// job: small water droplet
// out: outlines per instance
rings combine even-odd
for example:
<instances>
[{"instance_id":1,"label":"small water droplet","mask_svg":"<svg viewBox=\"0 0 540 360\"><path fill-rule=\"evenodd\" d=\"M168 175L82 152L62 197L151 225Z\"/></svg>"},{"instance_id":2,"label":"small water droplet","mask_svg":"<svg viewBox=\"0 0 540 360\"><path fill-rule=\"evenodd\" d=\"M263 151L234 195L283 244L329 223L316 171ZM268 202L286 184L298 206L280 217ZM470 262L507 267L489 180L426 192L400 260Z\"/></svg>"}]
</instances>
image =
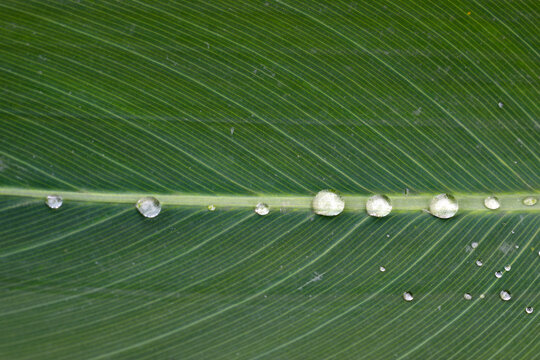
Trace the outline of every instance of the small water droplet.
<instances>
[{"instance_id":1,"label":"small water droplet","mask_svg":"<svg viewBox=\"0 0 540 360\"><path fill-rule=\"evenodd\" d=\"M464 299L466 300L470 300L472 299L472 295L469 293L465 293L464 295Z\"/></svg>"},{"instance_id":2,"label":"small water droplet","mask_svg":"<svg viewBox=\"0 0 540 360\"><path fill-rule=\"evenodd\" d=\"M57 195L49 195L48 197L47 195L46 202L47 206L52 209L58 209L63 203L63 198Z\"/></svg>"},{"instance_id":3,"label":"small water droplet","mask_svg":"<svg viewBox=\"0 0 540 360\"><path fill-rule=\"evenodd\" d=\"M503 108L504 104L501 102L498 103L499 108Z\"/></svg>"},{"instance_id":4,"label":"small water droplet","mask_svg":"<svg viewBox=\"0 0 540 360\"><path fill-rule=\"evenodd\" d=\"M529 206L533 206L537 204L538 200L536 197L532 196L527 196L529 197L525 197L522 201L524 205Z\"/></svg>"},{"instance_id":5,"label":"small water droplet","mask_svg":"<svg viewBox=\"0 0 540 360\"><path fill-rule=\"evenodd\" d=\"M371 216L378 217L384 217L388 215L392 210L392 206L390 200L387 196L383 195L374 195L367 200L366 205L366 209L367 213Z\"/></svg>"},{"instance_id":6,"label":"small water droplet","mask_svg":"<svg viewBox=\"0 0 540 360\"><path fill-rule=\"evenodd\" d=\"M479 297L480 299L484 299L485 298L485 294L481 294Z\"/></svg>"},{"instance_id":7,"label":"small water droplet","mask_svg":"<svg viewBox=\"0 0 540 360\"><path fill-rule=\"evenodd\" d=\"M207 206L209 207L207 207L209 211L215 211L216 209L215 205L211 204L209 205Z\"/></svg>"},{"instance_id":8,"label":"small water droplet","mask_svg":"<svg viewBox=\"0 0 540 360\"><path fill-rule=\"evenodd\" d=\"M318 192L314 198L312 204L313 210L316 214L324 216L335 216L340 214L343 210L345 205L344 201L340 195L333 191L329 190L323 190Z\"/></svg>"},{"instance_id":9,"label":"small water droplet","mask_svg":"<svg viewBox=\"0 0 540 360\"><path fill-rule=\"evenodd\" d=\"M476 260L476 265L479 267L483 266L483 261L481 259L477 259L479 260Z\"/></svg>"},{"instance_id":10,"label":"small water droplet","mask_svg":"<svg viewBox=\"0 0 540 360\"><path fill-rule=\"evenodd\" d=\"M500 296L501 300L505 301L509 301L511 299L511 295L509 291L505 290L503 290L500 292Z\"/></svg>"},{"instance_id":11,"label":"small water droplet","mask_svg":"<svg viewBox=\"0 0 540 360\"><path fill-rule=\"evenodd\" d=\"M533 313L534 309L533 307L526 307L525 310L527 314L529 314Z\"/></svg>"},{"instance_id":12,"label":"small water droplet","mask_svg":"<svg viewBox=\"0 0 540 360\"><path fill-rule=\"evenodd\" d=\"M409 302L413 300L413 296L412 293L408 292L404 292L403 294L403 298L404 300Z\"/></svg>"},{"instance_id":13,"label":"small water droplet","mask_svg":"<svg viewBox=\"0 0 540 360\"><path fill-rule=\"evenodd\" d=\"M491 210L495 210L499 208L500 207L500 203L497 197L493 196L487 196L489 197L485 198L484 203L485 207Z\"/></svg>"},{"instance_id":14,"label":"small water droplet","mask_svg":"<svg viewBox=\"0 0 540 360\"><path fill-rule=\"evenodd\" d=\"M154 197L143 197L137 201L136 206L137 210L145 217L150 218L154 218L160 213L161 209L161 205L159 201Z\"/></svg>"},{"instance_id":15,"label":"small water droplet","mask_svg":"<svg viewBox=\"0 0 540 360\"><path fill-rule=\"evenodd\" d=\"M511 265L508 265L504 266L505 271L510 271L511 269Z\"/></svg>"},{"instance_id":16,"label":"small water droplet","mask_svg":"<svg viewBox=\"0 0 540 360\"><path fill-rule=\"evenodd\" d=\"M496 278L501 278L503 274L501 271L496 271L495 274Z\"/></svg>"},{"instance_id":17,"label":"small water droplet","mask_svg":"<svg viewBox=\"0 0 540 360\"><path fill-rule=\"evenodd\" d=\"M456 199L452 195L448 194L440 194L435 196L434 196L431 202L429 207L429 211L432 215L442 219L447 219L453 217L457 213L458 209L458 203Z\"/></svg>"},{"instance_id":18,"label":"small water droplet","mask_svg":"<svg viewBox=\"0 0 540 360\"><path fill-rule=\"evenodd\" d=\"M258 203L256 206L254 211L259 215L263 216L268 214L270 210L268 205L264 203Z\"/></svg>"},{"instance_id":19,"label":"small water droplet","mask_svg":"<svg viewBox=\"0 0 540 360\"><path fill-rule=\"evenodd\" d=\"M380 266L379 269L381 272L385 272L386 270L386 268L384 266Z\"/></svg>"},{"instance_id":20,"label":"small water droplet","mask_svg":"<svg viewBox=\"0 0 540 360\"><path fill-rule=\"evenodd\" d=\"M474 249L476 249L478 246L479 245L478 242L473 242L472 244L471 242L471 247Z\"/></svg>"}]
</instances>

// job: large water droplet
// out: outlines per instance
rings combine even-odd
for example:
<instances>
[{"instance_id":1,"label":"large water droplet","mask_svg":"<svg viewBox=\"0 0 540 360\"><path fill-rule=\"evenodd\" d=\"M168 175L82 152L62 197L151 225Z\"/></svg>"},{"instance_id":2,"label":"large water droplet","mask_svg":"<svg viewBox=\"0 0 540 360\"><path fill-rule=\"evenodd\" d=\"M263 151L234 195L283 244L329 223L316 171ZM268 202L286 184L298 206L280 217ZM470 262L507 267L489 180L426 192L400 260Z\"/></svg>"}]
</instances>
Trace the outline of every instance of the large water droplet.
<instances>
[{"instance_id":1,"label":"large water droplet","mask_svg":"<svg viewBox=\"0 0 540 360\"><path fill-rule=\"evenodd\" d=\"M466 300L470 300L472 299L472 295L469 293L465 293L464 295L464 299Z\"/></svg>"},{"instance_id":2,"label":"large water droplet","mask_svg":"<svg viewBox=\"0 0 540 360\"><path fill-rule=\"evenodd\" d=\"M497 197L493 196L487 196L489 197L485 198L484 203L485 207L491 210L495 210L499 208L500 207L500 203Z\"/></svg>"},{"instance_id":3,"label":"large water droplet","mask_svg":"<svg viewBox=\"0 0 540 360\"><path fill-rule=\"evenodd\" d=\"M340 195L333 191L329 190L321 190L314 198L312 204L313 210L316 214L326 216L335 216L340 214L343 210L345 205L344 201Z\"/></svg>"},{"instance_id":4,"label":"large water droplet","mask_svg":"<svg viewBox=\"0 0 540 360\"><path fill-rule=\"evenodd\" d=\"M263 216L268 214L270 210L268 205L264 203L258 203L256 206L254 211L259 215Z\"/></svg>"},{"instance_id":5,"label":"large water droplet","mask_svg":"<svg viewBox=\"0 0 540 360\"><path fill-rule=\"evenodd\" d=\"M524 205L529 206L533 206L537 204L538 200L536 197L532 196L527 196L529 197L525 197L522 201Z\"/></svg>"},{"instance_id":6,"label":"large water droplet","mask_svg":"<svg viewBox=\"0 0 540 360\"><path fill-rule=\"evenodd\" d=\"M210 211L215 211L216 209L215 205L211 204L207 206L207 209Z\"/></svg>"},{"instance_id":7,"label":"large water droplet","mask_svg":"<svg viewBox=\"0 0 540 360\"><path fill-rule=\"evenodd\" d=\"M511 295L509 291L505 290L503 290L500 292L500 296L501 300L505 301L509 301L511 299Z\"/></svg>"},{"instance_id":8,"label":"large water droplet","mask_svg":"<svg viewBox=\"0 0 540 360\"><path fill-rule=\"evenodd\" d=\"M457 213L458 209L458 203L456 199L452 195L448 194L440 194L435 196L434 196L430 204L429 208L429 212L433 215L439 218L444 219L451 218Z\"/></svg>"},{"instance_id":9,"label":"large water droplet","mask_svg":"<svg viewBox=\"0 0 540 360\"><path fill-rule=\"evenodd\" d=\"M154 197L143 197L137 201L136 206L137 210L144 216L148 218L154 218L160 213L161 209L161 205L159 201Z\"/></svg>"},{"instance_id":10,"label":"large water droplet","mask_svg":"<svg viewBox=\"0 0 540 360\"><path fill-rule=\"evenodd\" d=\"M495 274L496 278L501 278L503 275L504 274L500 271L496 271Z\"/></svg>"},{"instance_id":11,"label":"large water droplet","mask_svg":"<svg viewBox=\"0 0 540 360\"><path fill-rule=\"evenodd\" d=\"M366 205L366 209L367 213L371 216L378 217L384 217L388 215L392 210L392 206L390 200L387 196L383 195L374 195L368 199Z\"/></svg>"},{"instance_id":12,"label":"large water droplet","mask_svg":"<svg viewBox=\"0 0 540 360\"><path fill-rule=\"evenodd\" d=\"M508 265L504 266L505 271L510 271L511 269L511 265Z\"/></svg>"},{"instance_id":13,"label":"large water droplet","mask_svg":"<svg viewBox=\"0 0 540 360\"><path fill-rule=\"evenodd\" d=\"M409 302L413 300L413 296L412 293L408 292L404 292L403 294L403 298L404 300Z\"/></svg>"},{"instance_id":14,"label":"large water droplet","mask_svg":"<svg viewBox=\"0 0 540 360\"><path fill-rule=\"evenodd\" d=\"M526 311L527 314L529 314L533 313L534 309L533 307L526 307L525 311Z\"/></svg>"},{"instance_id":15,"label":"large water droplet","mask_svg":"<svg viewBox=\"0 0 540 360\"><path fill-rule=\"evenodd\" d=\"M49 195L48 197L47 195L46 202L47 206L52 209L58 209L63 203L63 198L57 195Z\"/></svg>"}]
</instances>

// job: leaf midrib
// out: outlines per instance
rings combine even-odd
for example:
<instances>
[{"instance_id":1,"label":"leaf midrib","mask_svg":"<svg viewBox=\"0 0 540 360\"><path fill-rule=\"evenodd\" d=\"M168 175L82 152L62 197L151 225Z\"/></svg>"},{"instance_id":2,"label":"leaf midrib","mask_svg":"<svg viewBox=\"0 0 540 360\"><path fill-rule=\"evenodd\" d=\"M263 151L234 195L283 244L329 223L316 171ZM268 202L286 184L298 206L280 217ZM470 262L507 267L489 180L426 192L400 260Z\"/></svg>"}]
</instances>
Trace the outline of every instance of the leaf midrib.
<instances>
[{"instance_id":1,"label":"leaf midrib","mask_svg":"<svg viewBox=\"0 0 540 360\"><path fill-rule=\"evenodd\" d=\"M310 209L313 195L275 194L270 193L255 195L232 194L214 195L191 193L177 193L173 194L118 192L79 191L81 192L70 191L6 187L0 187L0 195L33 198L44 198L49 195L58 195L67 201L76 201L102 203L134 203L142 197L153 196L159 199L163 205L205 207L211 204L218 208L251 208L260 202L265 203L272 208L305 209ZM392 201L393 210L402 211L410 211L423 210L427 208L432 198L436 193L408 195L400 194L386 194ZM538 197L539 193L516 193L495 194L502 205L498 211L540 211L539 205L529 206L523 205L523 198L533 195ZM484 210L490 212L484 205L484 198L494 194L480 193L452 193L458 201L461 210L470 211ZM342 194L346 204L345 210L354 211L364 210L367 199L372 195Z\"/></svg>"}]
</instances>

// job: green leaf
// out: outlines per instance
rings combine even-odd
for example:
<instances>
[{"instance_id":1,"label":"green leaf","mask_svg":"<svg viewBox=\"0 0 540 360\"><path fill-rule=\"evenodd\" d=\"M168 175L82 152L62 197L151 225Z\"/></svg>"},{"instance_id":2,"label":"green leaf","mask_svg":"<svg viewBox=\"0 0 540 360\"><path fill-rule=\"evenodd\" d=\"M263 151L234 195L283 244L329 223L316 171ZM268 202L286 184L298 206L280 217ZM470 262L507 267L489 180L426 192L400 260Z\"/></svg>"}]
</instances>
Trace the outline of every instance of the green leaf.
<instances>
[{"instance_id":1,"label":"green leaf","mask_svg":"<svg viewBox=\"0 0 540 360\"><path fill-rule=\"evenodd\" d=\"M11 359L349 359L532 359L538 355L540 205L526 205L523 198L540 196L538 44L536 20L539 9L536 2L449 2L237 1L1 1L0 90L0 358ZM342 193L346 210L337 217L316 216L311 210L312 197L323 188ZM433 195L451 192L461 206L457 216L442 221L426 212ZM369 217L364 210L368 197L385 193L392 201L393 211L385 218ZM133 205L145 195L159 198L163 208L156 218L143 218ZM47 195L60 195L65 203L56 210L45 206ZM501 208L486 210L483 200L490 195L499 197ZM258 202L269 204L270 214L261 217L253 211ZM510 291L510 301L501 300L500 291ZM403 292L411 292L413 301L404 301Z\"/></svg>"}]
</instances>

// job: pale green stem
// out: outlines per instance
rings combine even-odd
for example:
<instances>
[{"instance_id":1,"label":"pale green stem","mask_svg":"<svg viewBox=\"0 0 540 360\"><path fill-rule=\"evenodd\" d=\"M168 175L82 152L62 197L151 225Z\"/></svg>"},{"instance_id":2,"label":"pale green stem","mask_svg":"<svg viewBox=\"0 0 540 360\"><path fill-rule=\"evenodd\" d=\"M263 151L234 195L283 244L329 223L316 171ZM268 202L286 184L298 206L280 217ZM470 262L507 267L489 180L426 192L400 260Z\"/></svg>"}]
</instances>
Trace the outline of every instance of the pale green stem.
<instances>
[{"instance_id":1,"label":"pale green stem","mask_svg":"<svg viewBox=\"0 0 540 360\"><path fill-rule=\"evenodd\" d=\"M169 205L203 207L213 205L217 208L251 208L260 202L265 203L272 208L303 209L310 209L313 196L301 195L284 195L262 194L258 196L238 195L211 195L189 194L129 193L99 192L83 192L25 189L18 188L0 187L0 195L35 198L44 198L48 195L59 195L66 201L100 202L109 203L134 203L140 198L146 196L153 196L159 199L163 205ZM391 199L394 211L414 211L427 209L430 201L435 194L418 194L414 195L394 194L385 194ZM495 194L501 203L500 211L540 211L540 203L530 207L523 204L523 199L528 196L540 197L538 193L525 193L521 194L513 193ZM493 211L485 208L484 199L491 194L470 194L453 193L459 204L460 210L471 211L478 210ZM352 195L342 194L346 204L345 210L354 211L364 210L369 195Z\"/></svg>"}]
</instances>

